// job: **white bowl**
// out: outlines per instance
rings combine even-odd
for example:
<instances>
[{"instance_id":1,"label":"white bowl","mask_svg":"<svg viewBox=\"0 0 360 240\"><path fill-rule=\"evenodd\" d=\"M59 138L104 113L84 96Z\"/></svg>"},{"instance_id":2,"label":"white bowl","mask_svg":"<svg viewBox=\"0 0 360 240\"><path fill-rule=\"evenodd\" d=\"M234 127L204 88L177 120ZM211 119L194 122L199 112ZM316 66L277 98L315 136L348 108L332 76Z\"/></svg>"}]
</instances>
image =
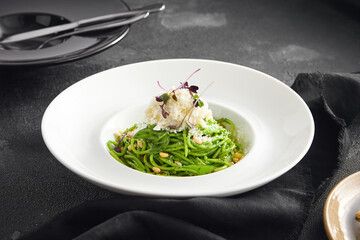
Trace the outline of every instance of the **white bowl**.
<instances>
[{"instance_id":1,"label":"white bowl","mask_svg":"<svg viewBox=\"0 0 360 240\"><path fill-rule=\"evenodd\" d=\"M72 171L97 185L116 192L145 196L168 197L220 196L229 196L250 190L267 183L285 173L300 161L310 147L314 133L314 124L312 116L305 102L290 88L273 77L246 67L218 61L191 59L174 59L144 62L122 66L93 75L71 86L56 97L46 110L42 123L42 135L47 146L53 155L64 165ZM125 129L142 120L149 100L160 91L156 82L159 81L166 88L179 85L197 68L202 69L189 80L190 85L198 85L201 90L206 88L210 82L215 82L202 97L208 101L216 117L228 117L241 129L249 146L249 152L240 162L229 168L212 174L192 177L168 177L146 174L124 166L111 157L106 148L107 140L112 139L114 132Z\"/></svg>"}]
</instances>

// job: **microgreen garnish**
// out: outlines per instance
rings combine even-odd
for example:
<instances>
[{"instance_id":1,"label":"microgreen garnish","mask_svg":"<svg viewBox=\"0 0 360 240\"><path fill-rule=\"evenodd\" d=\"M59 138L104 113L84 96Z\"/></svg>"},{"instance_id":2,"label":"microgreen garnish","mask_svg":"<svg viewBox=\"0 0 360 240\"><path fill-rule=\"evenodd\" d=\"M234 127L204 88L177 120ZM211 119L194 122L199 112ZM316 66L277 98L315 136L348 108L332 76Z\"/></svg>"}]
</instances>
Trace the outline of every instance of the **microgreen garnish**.
<instances>
[{"instance_id":1,"label":"microgreen garnish","mask_svg":"<svg viewBox=\"0 0 360 240\"><path fill-rule=\"evenodd\" d=\"M163 90L166 91L166 89L165 88L161 86L159 81L157 81L158 86Z\"/></svg>"},{"instance_id":2,"label":"microgreen garnish","mask_svg":"<svg viewBox=\"0 0 360 240\"><path fill-rule=\"evenodd\" d=\"M171 93L171 97L172 97L174 101L177 101L177 98L175 94L175 90L174 89Z\"/></svg>"},{"instance_id":3,"label":"microgreen garnish","mask_svg":"<svg viewBox=\"0 0 360 240\"><path fill-rule=\"evenodd\" d=\"M203 105L204 107L204 105L203 101L199 100L198 101L194 100L194 103L195 107L200 107L200 109Z\"/></svg>"},{"instance_id":4,"label":"microgreen garnish","mask_svg":"<svg viewBox=\"0 0 360 240\"><path fill-rule=\"evenodd\" d=\"M168 94L166 93L162 94L161 96L157 96L156 99L156 101L160 102L164 102L165 105L170 98Z\"/></svg>"},{"instance_id":5,"label":"microgreen garnish","mask_svg":"<svg viewBox=\"0 0 360 240\"><path fill-rule=\"evenodd\" d=\"M192 85L189 87L186 88L190 90L188 91L194 92L192 93L197 93L197 90L200 88L198 86Z\"/></svg>"},{"instance_id":6,"label":"microgreen garnish","mask_svg":"<svg viewBox=\"0 0 360 240\"><path fill-rule=\"evenodd\" d=\"M196 70L188 77L184 83L180 83L182 84L176 89L175 90L175 91L179 89L186 88L187 88L191 91L189 88L194 87L196 87L195 92L195 94L198 88L197 86L192 86L188 87L188 81L193 75L199 71L201 70L199 69Z\"/></svg>"},{"instance_id":7,"label":"microgreen garnish","mask_svg":"<svg viewBox=\"0 0 360 240\"><path fill-rule=\"evenodd\" d=\"M186 122L190 127L190 128L194 128L196 126L190 122L189 117Z\"/></svg>"},{"instance_id":8,"label":"microgreen garnish","mask_svg":"<svg viewBox=\"0 0 360 240\"><path fill-rule=\"evenodd\" d=\"M119 147L122 141L127 134L127 132L124 132L124 133L121 139L120 138L118 145L113 149L117 152L121 152L121 149Z\"/></svg>"},{"instance_id":9,"label":"microgreen garnish","mask_svg":"<svg viewBox=\"0 0 360 240\"><path fill-rule=\"evenodd\" d=\"M165 112L164 105L165 103L161 105L159 105L162 111L162 115L164 118L168 118L166 117L170 114L166 111Z\"/></svg>"},{"instance_id":10,"label":"microgreen garnish","mask_svg":"<svg viewBox=\"0 0 360 240\"><path fill-rule=\"evenodd\" d=\"M159 96L156 96L155 98L157 102L163 102L163 104L159 105L162 111L162 115L165 119L169 114L164 108L164 106L168 101L171 97L174 101L177 101L177 98L175 94L176 90L183 89L188 89L191 96L195 96L194 95L198 98L197 91L200 87L193 85L189 86L188 84L188 80L196 73L201 69L197 69L188 77L184 83L181 83L181 85L175 89L171 91L172 92L168 94L166 88L162 87L159 81L157 81L158 86L163 90L167 92ZM202 107L204 104L201 100L197 99L194 98L193 107L198 107L198 106Z\"/></svg>"},{"instance_id":11,"label":"microgreen garnish","mask_svg":"<svg viewBox=\"0 0 360 240\"><path fill-rule=\"evenodd\" d=\"M200 107L204 106L204 105L203 101L200 100L198 95L197 94L193 96L194 101L193 102L194 106L196 107Z\"/></svg>"}]
</instances>

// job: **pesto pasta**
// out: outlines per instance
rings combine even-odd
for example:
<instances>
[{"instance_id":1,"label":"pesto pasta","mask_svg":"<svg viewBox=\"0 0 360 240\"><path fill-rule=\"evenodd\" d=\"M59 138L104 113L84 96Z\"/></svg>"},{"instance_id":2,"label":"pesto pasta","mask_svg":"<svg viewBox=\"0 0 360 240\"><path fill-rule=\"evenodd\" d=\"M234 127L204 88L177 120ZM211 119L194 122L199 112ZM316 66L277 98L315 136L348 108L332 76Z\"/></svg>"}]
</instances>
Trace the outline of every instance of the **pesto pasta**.
<instances>
[{"instance_id":1,"label":"pesto pasta","mask_svg":"<svg viewBox=\"0 0 360 240\"><path fill-rule=\"evenodd\" d=\"M244 148L237 142L235 127L232 121L225 118L216 120L206 121L206 127L197 126L193 128L186 128L182 131L178 132L171 132L164 130L154 130L154 125L150 125L138 131L132 137L130 133L136 129L137 125L127 129L124 133L119 135L115 140L111 140L106 143L111 156L121 163L129 167L145 173L167 176L197 176L219 171L227 168L233 165L243 158L244 154Z\"/></svg>"}]
</instances>

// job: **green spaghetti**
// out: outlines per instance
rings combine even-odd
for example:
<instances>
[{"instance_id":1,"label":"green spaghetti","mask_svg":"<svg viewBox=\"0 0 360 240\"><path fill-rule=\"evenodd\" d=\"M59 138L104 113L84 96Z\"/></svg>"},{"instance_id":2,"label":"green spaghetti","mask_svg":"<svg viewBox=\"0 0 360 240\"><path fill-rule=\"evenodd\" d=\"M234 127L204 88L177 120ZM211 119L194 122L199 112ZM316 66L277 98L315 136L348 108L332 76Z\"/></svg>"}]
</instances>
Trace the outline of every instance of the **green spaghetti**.
<instances>
[{"instance_id":1,"label":"green spaghetti","mask_svg":"<svg viewBox=\"0 0 360 240\"><path fill-rule=\"evenodd\" d=\"M206 127L197 126L193 128L186 127L183 131L173 132L162 130L154 130L155 125L150 125L138 131L132 137L130 133L137 129L137 124L123 132L115 140L111 140L106 143L111 156L121 163L129 167L145 173L167 176L197 176L219 171L227 168L233 165L243 158L244 154L244 150L242 146L238 141L236 135L235 127L232 121L225 118L215 120L210 120L206 122Z\"/></svg>"}]
</instances>

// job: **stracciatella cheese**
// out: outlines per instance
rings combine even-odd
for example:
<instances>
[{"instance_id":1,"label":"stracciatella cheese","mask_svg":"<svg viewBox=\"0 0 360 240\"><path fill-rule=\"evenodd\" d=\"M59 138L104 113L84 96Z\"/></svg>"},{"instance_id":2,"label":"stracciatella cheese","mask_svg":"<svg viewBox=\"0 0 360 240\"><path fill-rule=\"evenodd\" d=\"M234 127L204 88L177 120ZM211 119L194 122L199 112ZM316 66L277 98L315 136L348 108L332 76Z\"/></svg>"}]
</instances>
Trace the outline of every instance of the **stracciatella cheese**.
<instances>
[{"instance_id":1,"label":"stracciatella cheese","mask_svg":"<svg viewBox=\"0 0 360 240\"><path fill-rule=\"evenodd\" d=\"M175 93L177 100L170 98L164 106L164 110L170 114L165 118L164 118L162 114L162 110L159 105L162 105L162 102L157 102L155 97L152 99L149 107L146 112L145 119L145 124L155 124L154 130L181 131L187 126L187 122L189 122L193 125L200 125L205 128L207 127L205 120L213 120L212 112L209 108L208 103L202 99L204 105L201 107L193 107L194 100L188 89L177 89ZM181 126L175 130L168 127L170 126L179 126L181 123Z\"/></svg>"}]
</instances>

